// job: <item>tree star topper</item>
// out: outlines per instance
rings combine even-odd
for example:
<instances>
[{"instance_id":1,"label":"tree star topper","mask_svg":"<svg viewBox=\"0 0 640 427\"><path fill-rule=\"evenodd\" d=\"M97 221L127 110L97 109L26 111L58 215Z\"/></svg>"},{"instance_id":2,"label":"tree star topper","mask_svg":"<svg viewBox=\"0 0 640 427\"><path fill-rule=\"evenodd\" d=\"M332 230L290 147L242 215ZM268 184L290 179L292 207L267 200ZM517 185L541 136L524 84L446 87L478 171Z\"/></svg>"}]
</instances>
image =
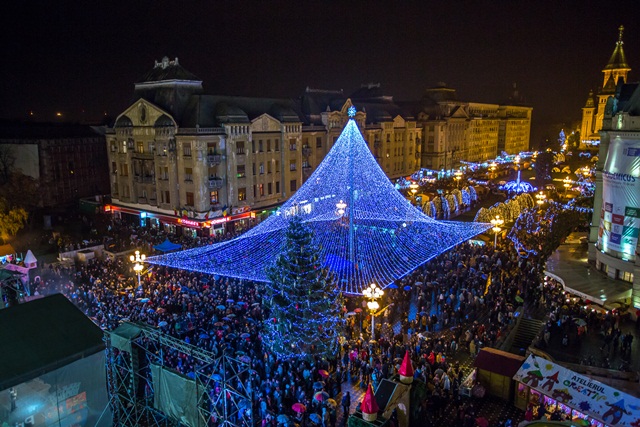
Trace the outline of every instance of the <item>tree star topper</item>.
<instances>
[{"instance_id":1,"label":"tree star topper","mask_svg":"<svg viewBox=\"0 0 640 427\"><path fill-rule=\"evenodd\" d=\"M355 117L356 113L356 109L353 105L348 108L348 116L351 118Z\"/></svg>"}]
</instances>

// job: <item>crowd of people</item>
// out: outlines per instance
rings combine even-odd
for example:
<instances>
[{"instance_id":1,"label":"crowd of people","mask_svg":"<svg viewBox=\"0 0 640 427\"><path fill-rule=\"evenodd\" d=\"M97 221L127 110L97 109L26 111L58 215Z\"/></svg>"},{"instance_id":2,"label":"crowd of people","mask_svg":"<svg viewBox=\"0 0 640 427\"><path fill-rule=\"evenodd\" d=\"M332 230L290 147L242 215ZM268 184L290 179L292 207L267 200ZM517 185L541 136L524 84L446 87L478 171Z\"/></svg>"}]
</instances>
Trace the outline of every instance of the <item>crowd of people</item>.
<instances>
[{"instance_id":1,"label":"crowd of people","mask_svg":"<svg viewBox=\"0 0 640 427\"><path fill-rule=\"evenodd\" d=\"M278 359L261 345L260 328L268 313L262 297L265 293L264 284L156 266L143 276L139 287L128 259L98 259L73 266L52 266L32 287L38 294L61 292L105 330L113 330L124 320L147 324L188 343L211 352L215 356L228 355L250 365L251 373L240 379L254 398L236 417L246 417L249 411L264 425L318 425L334 427L339 419L339 405L346 421L351 402L345 405L346 394L339 400L345 382L358 378L360 387L377 386L382 380L397 375L404 352L409 351L417 378L425 382L428 393L415 411L435 421L449 404L456 405L459 426L472 427L475 413L474 407L460 398L462 384L467 374L456 361L458 352L467 352L473 358L483 346L494 346L504 339L520 305L525 311L551 305L556 318L575 314L563 309L555 286L545 286L537 269L525 259L518 258L515 251L497 250L492 246L464 243L430 261L388 288L384 320L376 322L376 342L368 335L370 318L361 298L348 298L343 312L349 314L339 356L330 359L316 358L295 362ZM223 377L221 372L205 371L190 355L169 349L163 352L165 365L191 378L202 375ZM115 223L111 230L114 236L134 236L134 243L145 250L167 237L164 233ZM222 389L218 384L210 389L209 411L213 414L224 399L218 399ZM184 246L210 244L216 239L234 237L228 235L216 238L185 238L179 242ZM562 320L556 327L573 336ZM604 321L615 331L615 321ZM589 328L602 325L588 320ZM212 415L211 426L221 421Z\"/></svg>"}]
</instances>

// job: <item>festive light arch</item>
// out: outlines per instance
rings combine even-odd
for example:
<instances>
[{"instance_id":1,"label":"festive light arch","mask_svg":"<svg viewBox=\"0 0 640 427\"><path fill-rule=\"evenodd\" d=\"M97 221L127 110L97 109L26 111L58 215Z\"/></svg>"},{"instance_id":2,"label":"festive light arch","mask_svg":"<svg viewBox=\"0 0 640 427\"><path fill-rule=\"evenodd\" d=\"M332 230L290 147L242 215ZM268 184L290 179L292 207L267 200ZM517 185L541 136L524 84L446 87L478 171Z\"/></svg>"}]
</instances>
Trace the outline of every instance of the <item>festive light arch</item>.
<instances>
[{"instance_id":1,"label":"festive light arch","mask_svg":"<svg viewBox=\"0 0 640 427\"><path fill-rule=\"evenodd\" d=\"M273 263L283 247L287 226L292 215L300 215L314 232L314 241L318 245L323 266L327 267L345 294L358 294L372 282L384 288L439 254L490 228L491 224L437 221L425 215L396 190L376 161L363 138L354 120L350 119L333 147L307 181L276 213L242 235L232 240L198 248L147 258L149 263L231 277L267 282L265 268Z\"/></svg>"}]
</instances>

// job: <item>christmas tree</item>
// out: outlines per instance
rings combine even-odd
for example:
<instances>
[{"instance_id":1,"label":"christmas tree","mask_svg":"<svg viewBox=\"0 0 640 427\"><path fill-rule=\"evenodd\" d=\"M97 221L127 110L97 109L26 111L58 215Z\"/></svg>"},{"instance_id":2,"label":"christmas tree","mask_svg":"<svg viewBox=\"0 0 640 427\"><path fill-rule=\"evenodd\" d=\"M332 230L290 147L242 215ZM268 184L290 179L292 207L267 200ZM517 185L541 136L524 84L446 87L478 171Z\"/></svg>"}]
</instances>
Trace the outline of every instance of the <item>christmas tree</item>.
<instances>
[{"instance_id":1,"label":"christmas tree","mask_svg":"<svg viewBox=\"0 0 640 427\"><path fill-rule=\"evenodd\" d=\"M267 305L270 309L269 316L265 318L263 340L265 347L282 359L301 358L308 358L316 355L321 357L337 354L338 340L343 331L344 320L341 315L342 299L340 292L321 265L318 248L313 244L313 234L310 228L297 216L291 220L287 229L284 248L272 266L266 270L270 282L267 286Z\"/></svg>"}]
</instances>

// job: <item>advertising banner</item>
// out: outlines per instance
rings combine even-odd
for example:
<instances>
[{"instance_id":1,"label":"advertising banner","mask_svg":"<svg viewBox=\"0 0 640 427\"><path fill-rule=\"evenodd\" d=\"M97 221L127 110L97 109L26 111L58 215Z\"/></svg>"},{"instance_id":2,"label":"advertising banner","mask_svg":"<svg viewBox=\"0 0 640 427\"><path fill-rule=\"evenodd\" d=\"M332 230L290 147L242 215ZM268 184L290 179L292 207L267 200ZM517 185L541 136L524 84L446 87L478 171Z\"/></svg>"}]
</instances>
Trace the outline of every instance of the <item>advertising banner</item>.
<instances>
[{"instance_id":1,"label":"advertising banner","mask_svg":"<svg viewBox=\"0 0 640 427\"><path fill-rule=\"evenodd\" d=\"M574 372L552 362L534 355L530 355L515 375L513 379L580 412L610 426L634 426L640 421L640 399L634 397L583 375Z\"/></svg>"},{"instance_id":2,"label":"advertising banner","mask_svg":"<svg viewBox=\"0 0 640 427\"><path fill-rule=\"evenodd\" d=\"M640 229L640 140L627 140L616 136L611 142L606 162L602 174L603 178L602 205L601 218L598 236L598 246L611 255L615 255L614 251L626 255L630 258L634 256Z\"/></svg>"}]
</instances>

